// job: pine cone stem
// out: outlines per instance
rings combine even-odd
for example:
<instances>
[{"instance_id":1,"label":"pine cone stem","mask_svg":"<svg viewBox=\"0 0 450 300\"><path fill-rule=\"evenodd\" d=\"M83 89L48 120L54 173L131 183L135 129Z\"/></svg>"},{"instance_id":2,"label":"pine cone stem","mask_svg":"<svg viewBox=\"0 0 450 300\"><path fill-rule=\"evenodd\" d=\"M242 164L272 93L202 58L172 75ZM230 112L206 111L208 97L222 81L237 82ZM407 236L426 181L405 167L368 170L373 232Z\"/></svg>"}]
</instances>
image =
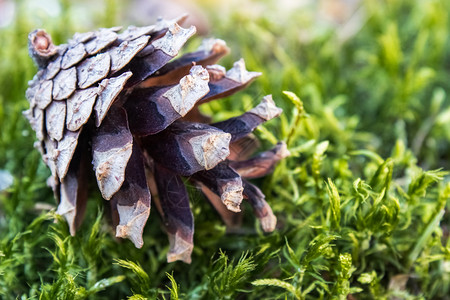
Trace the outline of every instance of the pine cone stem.
<instances>
[{"instance_id":1,"label":"pine cone stem","mask_svg":"<svg viewBox=\"0 0 450 300\"><path fill-rule=\"evenodd\" d=\"M35 62L40 68L44 68L47 66L50 59L53 56L58 53L58 48L53 43L51 38L49 34L44 31L46 30L38 29L30 33L28 37L29 49L30 56L32 57Z\"/></svg>"}]
</instances>

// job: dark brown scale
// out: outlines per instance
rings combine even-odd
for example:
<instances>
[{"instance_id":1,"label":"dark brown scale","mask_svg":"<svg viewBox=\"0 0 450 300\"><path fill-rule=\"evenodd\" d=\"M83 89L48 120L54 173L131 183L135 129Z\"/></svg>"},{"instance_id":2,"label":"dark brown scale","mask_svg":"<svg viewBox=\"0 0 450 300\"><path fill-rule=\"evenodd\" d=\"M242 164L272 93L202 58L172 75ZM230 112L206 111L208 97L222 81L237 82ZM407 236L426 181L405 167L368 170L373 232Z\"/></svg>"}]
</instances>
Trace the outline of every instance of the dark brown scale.
<instances>
[{"instance_id":1,"label":"dark brown scale","mask_svg":"<svg viewBox=\"0 0 450 300\"><path fill-rule=\"evenodd\" d=\"M155 164L155 177L158 190L158 197L160 212L167 230L170 244L170 249L167 258L169 262L180 260L185 261L189 263L191 259L191 254L193 247L194 222L189 203L189 196L183 181L180 176L159 164Z\"/></svg>"}]
</instances>

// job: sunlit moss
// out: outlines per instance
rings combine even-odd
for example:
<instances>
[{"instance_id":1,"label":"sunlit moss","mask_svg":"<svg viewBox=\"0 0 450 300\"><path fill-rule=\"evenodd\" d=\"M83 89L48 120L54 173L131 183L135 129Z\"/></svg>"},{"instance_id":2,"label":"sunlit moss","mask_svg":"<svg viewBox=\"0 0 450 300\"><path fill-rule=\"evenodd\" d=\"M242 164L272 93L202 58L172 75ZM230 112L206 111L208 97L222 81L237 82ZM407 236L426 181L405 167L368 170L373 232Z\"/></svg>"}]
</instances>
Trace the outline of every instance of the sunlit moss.
<instances>
[{"instance_id":1,"label":"sunlit moss","mask_svg":"<svg viewBox=\"0 0 450 300\"><path fill-rule=\"evenodd\" d=\"M449 186L450 152L450 85L449 0L422 0L360 1L361 25L350 35L343 35L342 27L326 25L307 7L301 10L277 8L279 1L257 1L222 10L210 1L200 1L210 19L212 35L227 41L233 50L225 65L244 56L249 70L264 73L246 91L236 94L231 101L212 102L203 109L217 120L236 115L256 103L262 94L272 94L285 113L278 119L269 122L257 133L263 148L268 149L277 140L287 141L292 155L280 163L272 175L256 182L262 188L278 219L279 228L272 234L264 235L252 218L245 216L241 230L229 233L194 187L189 187L196 224L195 247L192 264L166 263L167 241L156 214L152 213L144 235L144 247L136 250L129 241L115 241L99 209L102 205L100 195L94 195L89 203L86 221L75 237L71 237L65 223L47 207L54 204L53 195L45 183L49 173L33 146L34 134L21 113L27 106L25 90L36 69L28 55L26 34L35 27L45 27L59 44L75 32L128 23L120 17L126 6L119 0L96 1L95 8L87 1L47 1L61 10L57 15L42 9L30 10L29 1L20 0L12 24L0 30L0 167L14 175L14 185L0 193L0 298L85 299L144 298L175 299L234 299L240 296L249 299L312 299L345 298L349 293L360 299L405 298L446 298L450 292ZM254 8L250 14L245 8Z\"/></svg>"}]
</instances>

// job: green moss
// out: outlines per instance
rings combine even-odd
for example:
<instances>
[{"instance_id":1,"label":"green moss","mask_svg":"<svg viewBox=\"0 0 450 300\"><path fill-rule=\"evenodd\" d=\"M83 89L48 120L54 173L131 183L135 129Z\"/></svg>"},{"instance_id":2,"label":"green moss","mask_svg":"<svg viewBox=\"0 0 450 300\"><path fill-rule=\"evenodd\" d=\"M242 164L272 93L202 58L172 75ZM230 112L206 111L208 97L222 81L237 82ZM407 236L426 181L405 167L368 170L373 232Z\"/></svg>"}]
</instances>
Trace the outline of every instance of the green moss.
<instances>
[{"instance_id":1,"label":"green moss","mask_svg":"<svg viewBox=\"0 0 450 300\"><path fill-rule=\"evenodd\" d=\"M144 247L136 250L129 241L115 241L100 209L102 202L98 194L91 197L85 223L75 237L71 237L66 224L52 211L48 212L45 207L54 204L53 195L45 183L49 173L33 146L34 134L21 114L28 104L24 96L27 83L36 71L27 52L27 33L35 27L45 27L57 42L63 42L75 32L127 22L118 16L126 6L114 0L101 1L99 9L91 12L83 2L60 1L61 13L54 17L44 10L28 10L29 1L19 0L13 24L0 30L0 168L14 175L14 184L0 194L0 297L6 299L26 298L65 299L157 298L162 299L314 299L345 298L350 294L359 299L419 299L423 298L450 299L450 247L449 230L450 182L447 172L450 168L450 85L449 2L445 0L422 1L418 0L364 1L359 11L364 17L362 26L355 34L343 37L340 26L325 27L309 9L284 11L282 16L276 5L277 1L258 1L266 13L259 16L235 8L226 13L206 1L201 1L210 18L212 34L227 41L233 51L224 61L225 65L244 56L249 70L260 71L264 74L245 91L222 101L211 102L204 109L218 120L239 113L258 102L263 94L272 94L285 113L256 132L266 150L277 140L286 140L292 155L280 163L272 175L256 182L262 188L278 219L278 228L273 234L263 234L250 213L246 212L242 231L228 234L219 218L194 188L190 190L196 225L195 244L192 265L165 262L169 244L154 211L144 234ZM83 23L76 19L75 7L90 16L91 23Z\"/></svg>"}]
</instances>

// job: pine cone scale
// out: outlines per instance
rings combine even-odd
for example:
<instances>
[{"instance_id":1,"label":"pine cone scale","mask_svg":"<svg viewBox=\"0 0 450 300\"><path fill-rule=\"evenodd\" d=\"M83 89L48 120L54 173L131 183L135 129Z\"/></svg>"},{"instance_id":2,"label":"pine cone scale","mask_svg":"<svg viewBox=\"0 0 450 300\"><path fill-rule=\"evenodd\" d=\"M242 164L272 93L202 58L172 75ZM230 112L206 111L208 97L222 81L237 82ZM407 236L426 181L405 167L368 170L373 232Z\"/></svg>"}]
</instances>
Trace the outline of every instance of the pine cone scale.
<instances>
[{"instance_id":1,"label":"pine cone scale","mask_svg":"<svg viewBox=\"0 0 450 300\"><path fill-rule=\"evenodd\" d=\"M84 44L80 43L75 46L75 47L68 49L62 57L61 64L61 69L67 69L77 64L85 58L88 54L85 50Z\"/></svg>"},{"instance_id":2,"label":"pine cone scale","mask_svg":"<svg viewBox=\"0 0 450 300\"><path fill-rule=\"evenodd\" d=\"M239 174L229 167L227 162L222 162L210 170L199 171L190 178L195 181L199 181L207 187L214 193L219 196L222 202L227 208L229 210L235 212L239 212L241 203L243 198L243 189L242 180Z\"/></svg>"},{"instance_id":3,"label":"pine cone scale","mask_svg":"<svg viewBox=\"0 0 450 300\"><path fill-rule=\"evenodd\" d=\"M53 81L49 80L45 80L39 85L39 89L37 91L35 95L36 106L40 109L43 110L51 103L53 99L52 100Z\"/></svg>"},{"instance_id":4,"label":"pine cone scale","mask_svg":"<svg viewBox=\"0 0 450 300\"><path fill-rule=\"evenodd\" d=\"M45 126L49 137L57 141L62 140L64 133L65 122L66 116L66 101L53 101L45 110Z\"/></svg>"},{"instance_id":5,"label":"pine cone scale","mask_svg":"<svg viewBox=\"0 0 450 300\"><path fill-rule=\"evenodd\" d=\"M151 196L147 184L145 173L143 157L138 146L133 141L133 146L132 153L127 165L125 172L125 178L120 190L115 193L111 199L111 205L114 217L113 220L116 227L116 237L127 238L131 240L137 248L141 248L143 244L142 234L146 223L150 213Z\"/></svg>"},{"instance_id":6,"label":"pine cone scale","mask_svg":"<svg viewBox=\"0 0 450 300\"><path fill-rule=\"evenodd\" d=\"M202 99L202 103L217 99L226 97L235 93L238 91L243 89L261 74L257 72L249 72L245 69L245 65L243 61L235 62L233 68L226 72L224 68L220 66L208 66L208 70L212 79L210 85L210 92ZM237 76L230 77L230 75L243 72L247 74L244 78L246 80L242 80L238 81L234 79Z\"/></svg>"},{"instance_id":7,"label":"pine cone scale","mask_svg":"<svg viewBox=\"0 0 450 300\"><path fill-rule=\"evenodd\" d=\"M155 164L155 177L159 193L158 201L162 211L162 217L169 236L170 246L168 257L168 261L173 261L179 259L189 263L191 253L193 248L194 222L193 215L189 203L189 197L181 177L159 164Z\"/></svg>"},{"instance_id":8,"label":"pine cone scale","mask_svg":"<svg viewBox=\"0 0 450 300\"><path fill-rule=\"evenodd\" d=\"M98 91L98 87L92 87L82 90L77 90L73 95L68 98L66 102L67 108L66 128L71 131L75 131L81 128L88 121L92 111L94 105L97 99Z\"/></svg>"},{"instance_id":9,"label":"pine cone scale","mask_svg":"<svg viewBox=\"0 0 450 300\"><path fill-rule=\"evenodd\" d=\"M185 176L190 176L199 171L212 168L220 162L226 159L229 154L228 148L231 137L222 131L206 124L192 124L185 122L176 122L165 130L157 134L144 137L143 141L148 153L157 161L178 174ZM150 145L159 145L159 147L153 147Z\"/></svg>"},{"instance_id":10,"label":"pine cone scale","mask_svg":"<svg viewBox=\"0 0 450 300\"><path fill-rule=\"evenodd\" d=\"M88 157L87 153L82 150L82 148L78 148L71 162L66 175L65 176L60 185L60 202L56 212L65 218L69 226L70 235L74 236L78 227L81 223L85 212L88 195ZM85 139L79 142L85 144Z\"/></svg>"},{"instance_id":11,"label":"pine cone scale","mask_svg":"<svg viewBox=\"0 0 450 300\"><path fill-rule=\"evenodd\" d=\"M75 67L65 70L61 70L58 72L53 80L53 88L52 92L53 100L62 100L66 99L71 96L74 91L75 93L77 82L77 71Z\"/></svg>"},{"instance_id":12,"label":"pine cone scale","mask_svg":"<svg viewBox=\"0 0 450 300\"><path fill-rule=\"evenodd\" d=\"M202 66L206 68L207 66L215 63L222 57L228 53L229 49L223 41L218 39L212 39L205 42L193 53L188 53L177 59L167 64L160 69L139 85L141 88L148 87L171 85L177 84L182 77L188 74L193 64Z\"/></svg>"},{"instance_id":13,"label":"pine cone scale","mask_svg":"<svg viewBox=\"0 0 450 300\"><path fill-rule=\"evenodd\" d=\"M39 141L43 141L45 136L44 131L44 112L42 109L36 108L31 108L26 111L24 111L23 115L28 119L32 129L36 132L36 136Z\"/></svg>"},{"instance_id":14,"label":"pine cone scale","mask_svg":"<svg viewBox=\"0 0 450 300\"><path fill-rule=\"evenodd\" d=\"M103 80L99 85L99 90L101 90L98 99L95 104L94 108L95 114L95 118L96 126L99 127L107 114L109 109L124 87L129 78L132 76L132 72L126 72L118 76Z\"/></svg>"},{"instance_id":15,"label":"pine cone scale","mask_svg":"<svg viewBox=\"0 0 450 300\"><path fill-rule=\"evenodd\" d=\"M152 26L141 27L129 26L128 28L118 35L118 39L122 41L132 41L143 36L145 36L153 34L156 27L155 25L150 25Z\"/></svg>"},{"instance_id":16,"label":"pine cone scale","mask_svg":"<svg viewBox=\"0 0 450 300\"><path fill-rule=\"evenodd\" d=\"M81 89L84 89L88 87L101 80L107 76L110 70L111 62L111 56L107 53L100 53L95 56L88 58L81 63L77 68L78 87Z\"/></svg>"},{"instance_id":17,"label":"pine cone scale","mask_svg":"<svg viewBox=\"0 0 450 300\"><path fill-rule=\"evenodd\" d=\"M268 151L263 152L252 158L247 160L239 161L230 161L230 166L244 178L250 179L255 178L263 177L272 172L275 166L280 160L289 156L290 154L285 143L282 142L277 144L274 148Z\"/></svg>"},{"instance_id":18,"label":"pine cone scale","mask_svg":"<svg viewBox=\"0 0 450 300\"><path fill-rule=\"evenodd\" d=\"M132 101L127 101L124 105L129 115L134 115L137 117L130 120L130 127L134 134L142 135L143 136L158 133L166 128L175 121L188 113L193 108L195 104L207 94L209 90L208 82L209 76L205 69L199 66L195 66L191 68L190 73L182 78L178 84L170 86L159 87L155 87L144 89L139 89L128 97L136 99ZM147 118L148 114L154 116L154 118Z\"/></svg>"},{"instance_id":19,"label":"pine cone scale","mask_svg":"<svg viewBox=\"0 0 450 300\"><path fill-rule=\"evenodd\" d=\"M128 64L136 55L138 53L148 44L150 37L145 35L132 40L126 40L121 43L118 47L112 48L109 52L111 59L111 68L110 72L114 73L120 70Z\"/></svg>"},{"instance_id":20,"label":"pine cone scale","mask_svg":"<svg viewBox=\"0 0 450 300\"><path fill-rule=\"evenodd\" d=\"M56 167L56 174L52 172L53 176L57 176L62 180L65 176L68 170L69 166L78 144L78 138L81 132L81 129L75 132L71 131L66 131L63 138L59 141L53 143L57 145L54 147L52 152L49 151L50 158L51 160L55 161ZM48 148L50 151L53 148Z\"/></svg>"},{"instance_id":21,"label":"pine cone scale","mask_svg":"<svg viewBox=\"0 0 450 300\"><path fill-rule=\"evenodd\" d=\"M131 132L129 131L126 113L122 107L112 107L111 112L104 121L100 127L93 132L92 141L92 147L93 165L95 172L98 185L104 199L109 200L121 187L125 179L125 170L132 153L133 139Z\"/></svg>"},{"instance_id":22,"label":"pine cone scale","mask_svg":"<svg viewBox=\"0 0 450 300\"><path fill-rule=\"evenodd\" d=\"M257 187L245 180L243 180L243 187L244 185L243 193L244 199L250 204L253 209L255 215L260 221L262 229L266 232L271 232L275 230L277 219L273 213L271 208L267 202L265 201L265 197L261 190Z\"/></svg>"},{"instance_id":23,"label":"pine cone scale","mask_svg":"<svg viewBox=\"0 0 450 300\"><path fill-rule=\"evenodd\" d=\"M113 43L118 39L118 36L114 29L102 29L96 32L95 31L95 36L91 39L88 40L85 44L85 48L86 52L90 55L93 55L98 53Z\"/></svg>"}]
</instances>

